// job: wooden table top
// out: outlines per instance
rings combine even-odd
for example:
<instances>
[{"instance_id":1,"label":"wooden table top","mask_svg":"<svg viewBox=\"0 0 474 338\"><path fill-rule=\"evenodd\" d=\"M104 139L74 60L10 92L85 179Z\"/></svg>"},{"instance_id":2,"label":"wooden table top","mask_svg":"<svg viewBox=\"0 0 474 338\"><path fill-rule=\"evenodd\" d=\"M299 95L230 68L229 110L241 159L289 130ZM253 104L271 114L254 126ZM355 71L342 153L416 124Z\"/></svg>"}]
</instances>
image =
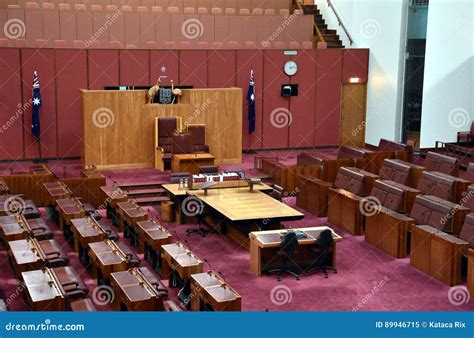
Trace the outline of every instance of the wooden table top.
<instances>
[{"instance_id":1,"label":"wooden table top","mask_svg":"<svg viewBox=\"0 0 474 338\"><path fill-rule=\"evenodd\" d=\"M106 195L109 199L113 201L120 200L125 201L128 199L128 195L121 189L119 187L109 186L103 186L99 188L106 194Z\"/></svg>"},{"instance_id":2,"label":"wooden table top","mask_svg":"<svg viewBox=\"0 0 474 338\"><path fill-rule=\"evenodd\" d=\"M43 183L44 187L51 196L55 196L68 195L69 191L67 187L65 187L63 183L59 181L55 181L57 182L51 182Z\"/></svg>"},{"instance_id":3,"label":"wooden table top","mask_svg":"<svg viewBox=\"0 0 474 338\"><path fill-rule=\"evenodd\" d=\"M118 272L113 272L111 275L112 283L118 286L125 296L132 302L136 302L146 300L153 298L159 298L158 292L154 289L153 284L138 268L133 268L126 271Z\"/></svg>"},{"instance_id":4,"label":"wooden table top","mask_svg":"<svg viewBox=\"0 0 474 338\"><path fill-rule=\"evenodd\" d=\"M212 298L215 303L225 303L234 301L241 297L237 292L225 283L221 276L212 271L207 272L199 273L191 275L191 284L198 288L198 292L206 298Z\"/></svg>"},{"instance_id":5,"label":"wooden table top","mask_svg":"<svg viewBox=\"0 0 474 338\"><path fill-rule=\"evenodd\" d=\"M16 215L4 216L0 217L0 230L3 235L8 236L16 234L20 234L25 233L26 236L32 229L38 227L47 227L46 223L42 218L32 219L26 220L23 215L17 214Z\"/></svg>"},{"instance_id":6,"label":"wooden table top","mask_svg":"<svg viewBox=\"0 0 474 338\"><path fill-rule=\"evenodd\" d=\"M208 160L213 159L216 157L208 153L197 153L195 154L174 154L173 157L174 159L178 159L180 161L199 160L204 159Z\"/></svg>"},{"instance_id":7,"label":"wooden table top","mask_svg":"<svg viewBox=\"0 0 474 338\"><path fill-rule=\"evenodd\" d=\"M131 201L124 201L126 202L121 202L117 203L118 208L123 211L131 209L135 209L140 208L135 202Z\"/></svg>"},{"instance_id":8,"label":"wooden table top","mask_svg":"<svg viewBox=\"0 0 474 338\"><path fill-rule=\"evenodd\" d=\"M207 196L204 195L204 191L188 191L188 194L196 196L205 203L225 216L232 221L243 221L267 219L270 220L295 220L304 218L304 214L277 200L259 191L250 192L237 188L226 188L228 189L209 190Z\"/></svg>"},{"instance_id":9,"label":"wooden table top","mask_svg":"<svg viewBox=\"0 0 474 338\"><path fill-rule=\"evenodd\" d=\"M260 248L266 248L279 247L282 240L281 235L288 232L290 229L279 229L281 230L258 231L249 233L249 237L256 240ZM335 233L334 230L326 226L322 226L318 227L296 228L290 231L300 231L304 232L308 236L305 238L299 239L298 242L303 245L306 244L314 244L320 233L324 230L331 230L332 232L334 241L337 242L342 240L342 237Z\"/></svg>"},{"instance_id":10,"label":"wooden table top","mask_svg":"<svg viewBox=\"0 0 474 338\"><path fill-rule=\"evenodd\" d=\"M96 237L101 235L105 235L107 237L105 233L100 226L98 226L95 220L89 217L79 218L71 220L71 226L72 230L78 234L81 238Z\"/></svg>"},{"instance_id":11,"label":"wooden table top","mask_svg":"<svg viewBox=\"0 0 474 338\"><path fill-rule=\"evenodd\" d=\"M29 238L20 240L8 242L11 252L14 257L17 264L24 264L38 261L39 260L45 260L47 256L56 253L60 256L65 257L58 243L54 239L48 240L38 241L34 239Z\"/></svg>"},{"instance_id":12,"label":"wooden table top","mask_svg":"<svg viewBox=\"0 0 474 338\"><path fill-rule=\"evenodd\" d=\"M240 191L249 191L249 185L247 181L241 180L237 181L216 182L217 184L209 189L221 189L219 190L226 189L240 189ZM186 196L188 191L198 191L197 189L179 188L179 184L171 184L165 184L161 186L171 194L171 195L176 196ZM262 183L253 187L254 191L271 191L273 187L271 187L266 184ZM229 187L225 187L230 184L234 183L239 186ZM218 184L222 182L224 184Z\"/></svg>"},{"instance_id":13,"label":"wooden table top","mask_svg":"<svg viewBox=\"0 0 474 338\"><path fill-rule=\"evenodd\" d=\"M179 265L182 267L189 267L198 265L204 262L194 254L188 249L180 243L171 243L173 244L168 244L161 246L166 260L167 255L172 259Z\"/></svg>"},{"instance_id":14,"label":"wooden table top","mask_svg":"<svg viewBox=\"0 0 474 338\"><path fill-rule=\"evenodd\" d=\"M165 228L153 220L149 220L147 221L141 221L137 222L137 227L138 225L139 230L143 231L143 232L147 238L148 236L152 241L156 240L172 238L172 234Z\"/></svg>"},{"instance_id":15,"label":"wooden table top","mask_svg":"<svg viewBox=\"0 0 474 338\"><path fill-rule=\"evenodd\" d=\"M111 241L107 240L106 241L90 243L88 244L90 249L91 254L95 256L100 262L104 266L111 265L120 264L127 261L120 251L117 250Z\"/></svg>"},{"instance_id":16,"label":"wooden table top","mask_svg":"<svg viewBox=\"0 0 474 338\"><path fill-rule=\"evenodd\" d=\"M63 290L54 276L51 269L45 268L46 269L23 272L22 276L25 287L27 289L31 299L34 302L39 302L43 301L52 300L58 297L63 297Z\"/></svg>"},{"instance_id":17,"label":"wooden table top","mask_svg":"<svg viewBox=\"0 0 474 338\"><path fill-rule=\"evenodd\" d=\"M64 199L60 199L56 200L57 205L61 212L66 215L71 215L81 213L83 210L82 206L78 201L73 198L68 198Z\"/></svg>"}]
</instances>

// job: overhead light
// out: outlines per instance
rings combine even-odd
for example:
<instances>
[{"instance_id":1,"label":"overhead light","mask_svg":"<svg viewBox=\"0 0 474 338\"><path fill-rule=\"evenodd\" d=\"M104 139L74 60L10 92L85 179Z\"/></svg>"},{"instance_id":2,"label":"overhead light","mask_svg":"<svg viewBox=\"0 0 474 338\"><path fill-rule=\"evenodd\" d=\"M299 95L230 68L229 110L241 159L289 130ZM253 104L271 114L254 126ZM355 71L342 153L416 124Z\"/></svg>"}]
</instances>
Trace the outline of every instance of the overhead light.
<instances>
[{"instance_id":1,"label":"overhead light","mask_svg":"<svg viewBox=\"0 0 474 338\"><path fill-rule=\"evenodd\" d=\"M360 78L358 77L352 77L350 78L349 79L349 83L358 83L360 82Z\"/></svg>"}]
</instances>

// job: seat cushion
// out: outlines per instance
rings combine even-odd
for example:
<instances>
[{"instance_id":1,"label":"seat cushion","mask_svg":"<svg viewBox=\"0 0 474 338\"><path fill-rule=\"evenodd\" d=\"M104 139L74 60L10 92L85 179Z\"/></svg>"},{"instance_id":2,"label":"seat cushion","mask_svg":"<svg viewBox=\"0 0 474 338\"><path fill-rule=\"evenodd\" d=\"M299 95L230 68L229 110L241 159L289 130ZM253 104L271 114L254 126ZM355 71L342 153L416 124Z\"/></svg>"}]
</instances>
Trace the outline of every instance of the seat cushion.
<instances>
[{"instance_id":1,"label":"seat cushion","mask_svg":"<svg viewBox=\"0 0 474 338\"><path fill-rule=\"evenodd\" d=\"M425 171L422 175L417 187L423 195L433 195L446 200L454 201L454 187L455 181L447 177L438 175L433 172L429 172Z\"/></svg>"},{"instance_id":2,"label":"seat cushion","mask_svg":"<svg viewBox=\"0 0 474 338\"><path fill-rule=\"evenodd\" d=\"M359 172L354 171L349 168L345 167L341 167L335 181L334 186L337 189L343 189L360 196L364 196L365 186L365 176L363 171L357 171Z\"/></svg>"},{"instance_id":3,"label":"seat cushion","mask_svg":"<svg viewBox=\"0 0 474 338\"><path fill-rule=\"evenodd\" d=\"M471 213L466 216L459 235L459 238L468 242L469 242L469 244L470 248L474 248L474 213Z\"/></svg>"},{"instance_id":4,"label":"seat cushion","mask_svg":"<svg viewBox=\"0 0 474 338\"><path fill-rule=\"evenodd\" d=\"M410 177L411 165L402 161L390 159L384 159L383 164L379 172L380 180L390 180L404 185L408 185L410 181Z\"/></svg>"},{"instance_id":5,"label":"seat cushion","mask_svg":"<svg viewBox=\"0 0 474 338\"><path fill-rule=\"evenodd\" d=\"M433 152L428 152L425 160L422 165L429 171L435 171L454 176L458 176L459 172L459 160L455 158L437 153Z\"/></svg>"},{"instance_id":6,"label":"seat cushion","mask_svg":"<svg viewBox=\"0 0 474 338\"><path fill-rule=\"evenodd\" d=\"M26 206L23 212L24 217L27 219L35 218L39 218L41 215L39 210L36 206L34 202L31 200L26 200L25 203Z\"/></svg>"}]
</instances>

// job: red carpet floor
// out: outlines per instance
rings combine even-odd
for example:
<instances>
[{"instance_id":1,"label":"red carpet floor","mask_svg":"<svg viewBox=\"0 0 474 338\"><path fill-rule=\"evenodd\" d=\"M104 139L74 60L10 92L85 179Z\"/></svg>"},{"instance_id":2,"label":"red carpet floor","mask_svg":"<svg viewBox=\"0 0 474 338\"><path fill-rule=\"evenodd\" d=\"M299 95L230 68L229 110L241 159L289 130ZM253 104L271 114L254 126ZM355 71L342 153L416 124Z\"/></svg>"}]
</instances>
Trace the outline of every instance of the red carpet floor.
<instances>
[{"instance_id":1,"label":"red carpet floor","mask_svg":"<svg viewBox=\"0 0 474 338\"><path fill-rule=\"evenodd\" d=\"M226 280L242 297L242 310L247 311L400 311L474 311L474 301L460 305L454 305L448 298L450 287L411 267L409 259L394 259L381 251L365 243L363 236L356 237L334 228L336 232L343 236L343 240L337 244L337 274L330 273L326 280L320 272L303 278L299 282L287 275L279 284L275 276L254 277L249 270L249 253L234 242L216 233L210 234L205 238L195 235L186 237L185 230L195 225L177 225L164 223L174 235L174 240L180 240L187 243L191 250L203 259L207 259L209 263L205 268L221 272ZM16 295L17 285L7 258L6 249L2 247L0 253L0 287L10 304L10 310L26 310L21 297ZM110 184L114 181L122 182L160 180L167 179L168 174L151 169L105 171ZM79 262L72 249L55 226L50 226L57 230L54 238L64 245L65 251L70 252L71 263L81 275L88 286L91 294L95 286L93 281ZM301 210L306 216L302 221L287 223L288 226L297 227L315 226L327 223L325 218L317 218ZM252 170L254 155L244 155L244 164L225 167L244 168L249 175L259 173ZM295 160L296 152L279 152L278 154L290 163ZM294 207L295 198L288 198L284 201ZM150 207L150 213L159 219L159 212ZM50 167L62 168L62 163L52 163ZM71 165L66 171L71 175L76 169ZM176 299L176 290L171 290L171 298ZM142 258L142 265L148 265ZM57 175L62 176L60 169ZM121 237L121 241L129 242ZM110 222L104 218L103 222Z\"/></svg>"}]
</instances>

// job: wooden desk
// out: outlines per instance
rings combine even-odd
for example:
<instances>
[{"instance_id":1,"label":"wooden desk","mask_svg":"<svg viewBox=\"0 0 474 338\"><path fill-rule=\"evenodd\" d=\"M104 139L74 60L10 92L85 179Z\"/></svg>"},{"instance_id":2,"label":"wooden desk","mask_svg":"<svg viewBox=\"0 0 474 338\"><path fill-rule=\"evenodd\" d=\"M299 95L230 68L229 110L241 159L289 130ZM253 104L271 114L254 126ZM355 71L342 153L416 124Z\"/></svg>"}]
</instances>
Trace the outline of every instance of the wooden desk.
<instances>
[{"instance_id":1,"label":"wooden desk","mask_svg":"<svg viewBox=\"0 0 474 338\"><path fill-rule=\"evenodd\" d=\"M191 294L190 299L192 311L201 311L203 307L210 306L215 311L241 311L241 297L238 293L225 283L221 276L212 271L201 273L191 275Z\"/></svg>"},{"instance_id":2,"label":"wooden desk","mask_svg":"<svg viewBox=\"0 0 474 338\"><path fill-rule=\"evenodd\" d=\"M157 262L155 259L150 259L157 255L160 255L161 251L161 246L165 244L171 244L173 237L169 231L159 224L154 220L148 220L146 221L140 221L136 223L135 228L135 232L137 233L138 243L138 251L141 253L145 253L145 258L149 261L152 266L156 266ZM152 264L153 261L156 264Z\"/></svg>"},{"instance_id":3,"label":"wooden desk","mask_svg":"<svg viewBox=\"0 0 474 338\"><path fill-rule=\"evenodd\" d=\"M282 230L262 231L253 232L249 234L250 242L250 270L256 277L261 276L264 271L272 269L279 262L274 259L275 255L274 251L280 247L281 241L281 234L288 232L288 229L280 229ZM332 231L334 240L332 265L336 267L336 242L341 241L342 237L337 234L330 228L325 226L315 227L292 229L292 231L302 231L306 233L307 237L298 240L299 245L303 247L296 255L293 259L293 262L297 262L299 268L303 267L303 269L311 264L315 259L314 254L303 249L315 244L318 237L321 232L328 229Z\"/></svg>"},{"instance_id":4,"label":"wooden desk","mask_svg":"<svg viewBox=\"0 0 474 338\"><path fill-rule=\"evenodd\" d=\"M57 277L53 271L53 269L46 268L37 270L24 272L21 274L22 278L22 283L24 287L26 300L31 310L36 311L66 311L66 305L67 301L65 295L66 293Z\"/></svg>"},{"instance_id":5,"label":"wooden desk","mask_svg":"<svg viewBox=\"0 0 474 338\"><path fill-rule=\"evenodd\" d=\"M285 221L292 221L304 218L304 214L273 198L259 191L250 192L241 190L236 188L228 188L226 189L219 189L209 190L206 196L203 191L188 191L188 194L196 197L215 212L211 216L206 222L220 233L225 234L244 247L249 251L248 234L256 230L266 230L274 228L280 228L280 222Z\"/></svg>"},{"instance_id":6,"label":"wooden desk","mask_svg":"<svg viewBox=\"0 0 474 338\"><path fill-rule=\"evenodd\" d=\"M106 203L107 218L112 218L114 225L118 226L119 222L117 215L117 207L118 209L117 203L124 202L128 201L128 196L120 187L112 186L103 186L99 188L105 194L103 199Z\"/></svg>"},{"instance_id":7,"label":"wooden desk","mask_svg":"<svg viewBox=\"0 0 474 338\"><path fill-rule=\"evenodd\" d=\"M82 218L85 216L85 212L83 208L81 203L74 198L68 198L56 200L57 209L59 216L59 228L64 231L66 236L70 230L71 219Z\"/></svg>"},{"instance_id":8,"label":"wooden desk","mask_svg":"<svg viewBox=\"0 0 474 338\"><path fill-rule=\"evenodd\" d=\"M370 244L382 250L395 258L403 258L407 256L408 252L408 233L415 224L414 219L381 206L374 206L374 213L365 215L365 241Z\"/></svg>"},{"instance_id":9,"label":"wooden desk","mask_svg":"<svg viewBox=\"0 0 474 338\"><path fill-rule=\"evenodd\" d=\"M360 210L360 203L363 198L346 190L330 188L328 198L329 203L328 214L328 223L351 233L352 234L357 236L363 234L363 216Z\"/></svg>"},{"instance_id":10,"label":"wooden desk","mask_svg":"<svg viewBox=\"0 0 474 338\"><path fill-rule=\"evenodd\" d=\"M49 264L54 262L55 266L64 266L68 264L69 260L62 250L58 243L54 240L49 240L37 241L36 239L29 238L25 239L8 242L9 246L8 251L15 272L18 279L22 272L32 270L37 270L49 265Z\"/></svg>"},{"instance_id":11,"label":"wooden desk","mask_svg":"<svg viewBox=\"0 0 474 338\"><path fill-rule=\"evenodd\" d=\"M187 172L191 174L199 174L198 166L203 166L214 165L215 157L208 153L197 153L195 154L174 154L172 157L171 168L172 172Z\"/></svg>"},{"instance_id":12,"label":"wooden desk","mask_svg":"<svg viewBox=\"0 0 474 338\"><path fill-rule=\"evenodd\" d=\"M148 220L149 214L134 202L128 201L126 202L121 202L117 203L118 208L119 222L119 230L124 233L124 237L131 237L133 234L133 226L137 221L141 221Z\"/></svg>"},{"instance_id":13,"label":"wooden desk","mask_svg":"<svg viewBox=\"0 0 474 338\"><path fill-rule=\"evenodd\" d=\"M40 218L36 219L32 219L26 220L24 216L19 214L8 216L0 216L0 238L6 242L23 239L25 239L28 237L41 237L42 234L49 230L44 220ZM48 237L52 237L52 235Z\"/></svg>"},{"instance_id":14,"label":"wooden desk","mask_svg":"<svg viewBox=\"0 0 474 338\"><path fill-rule=\"evenodd\" d=\"M100 242L88 243L89 249L88 253L91 261L92 272L91 271L93 277L97 279L98 286L102 278L107 285L110 280L110 276L112 272L118 272L127 270L129 267L129 261L126 255L120 247L120 244L107 240Z\"/></svg>"},{"instance_id":15,"label":"wooden desk","mask_svg":"<svg viewBox=\"0 0 474 338\"><path fill-rule=\"evenodd\" d=\"M108 234L96 220L90 217L85 217L71 220L71 229L73 234L74 246L74 250L78 254L81 261L87 268L88 265L88 257L89 243L100 242L104 241L108 238Z\"/></svg>"},{"instance_id":16,"label":"wooden desk","mask_svg":"<svg viewBox=\"0 0 474 338\"><path fill-rule=\"evenodd\" d=\"M203 268L203 261L194 254L185 246L179 242L170 244L162 245L162 267L160 275L161 275L163 279L169 279L171 272L175 271L182 280L189 280L190 276L193 274L202 272Z\"/></svg>"},{"instance_id":17,"label":"wooden desk","mask_svg":"<svg viewBox=\"0 0 474 338\"><path fill-rule=\"evenodd\" d=\"M70 192L68 188L61 182L60 181L56 181L54 182L48 182L43 184L48 196L48 206L52 206L56 205L56 200L64 199L68 199L70 196Z\"/></svg>"},{"instance_id":18,"label":"wooden desk","mask_svg":"<svg viewBox=\"0 0 474 338\"><path fill-rule=\"evenodd\" d=\"M297 178L297 182L296 186L300 188L296 200L297 206L308 211L312 214L318 217L326 217L328 208L328 192L332 185L332 184L312 176L298 175Z\"/></svg>"},{"instance_id":19,"label":"wooden desk","mask_svg":"<svg viewBox=\"0 0 474 338\"><path fill-rule=\"evenodd\" d=\"M467 252L470 244L458 238L440 231L432 227L424 225L416 225L412 230L410 264L416 268L434 277L440 281L451 286L460 284L461 278L461 260L463 252Z\"/></svg>"},{"instance_id":20,"label":"wooden desk","mask_svg":"<svg viewBox=\"0 0 474 338\"><path fill-rule=\"evenodd\" d=\"M184 199L188 196L188 191L193 191L193 189L187 188L179 188L179 184L165 184L161 186L167 191L171 201L173 201L175 205L175 222L178 224L182 224L185 220L185 216L183 212L182 203ZM219 182L214 186L208 189L225 189L232 188L239 189L243 192L249 191L249 185L247 181L243 180L236 181ZM274 189L266 184L262 183L262 184L253 186L253 191L270 192Z\"/></svg>"},{"instance_id":21,"label":"wooden desk","mask_svg":"<svg viewBox=\"0 0 474 338\"><path fill-rule=\"evenodd\" d=\"M125 271L111 273L111 287L113 288L115 297L112 306L113 310L118 311L122 310L131 311L164 311L163 301L152 283L140 269L144 269L151 273L147 268L133 268Z\"/></svg>"}]
</instances>

